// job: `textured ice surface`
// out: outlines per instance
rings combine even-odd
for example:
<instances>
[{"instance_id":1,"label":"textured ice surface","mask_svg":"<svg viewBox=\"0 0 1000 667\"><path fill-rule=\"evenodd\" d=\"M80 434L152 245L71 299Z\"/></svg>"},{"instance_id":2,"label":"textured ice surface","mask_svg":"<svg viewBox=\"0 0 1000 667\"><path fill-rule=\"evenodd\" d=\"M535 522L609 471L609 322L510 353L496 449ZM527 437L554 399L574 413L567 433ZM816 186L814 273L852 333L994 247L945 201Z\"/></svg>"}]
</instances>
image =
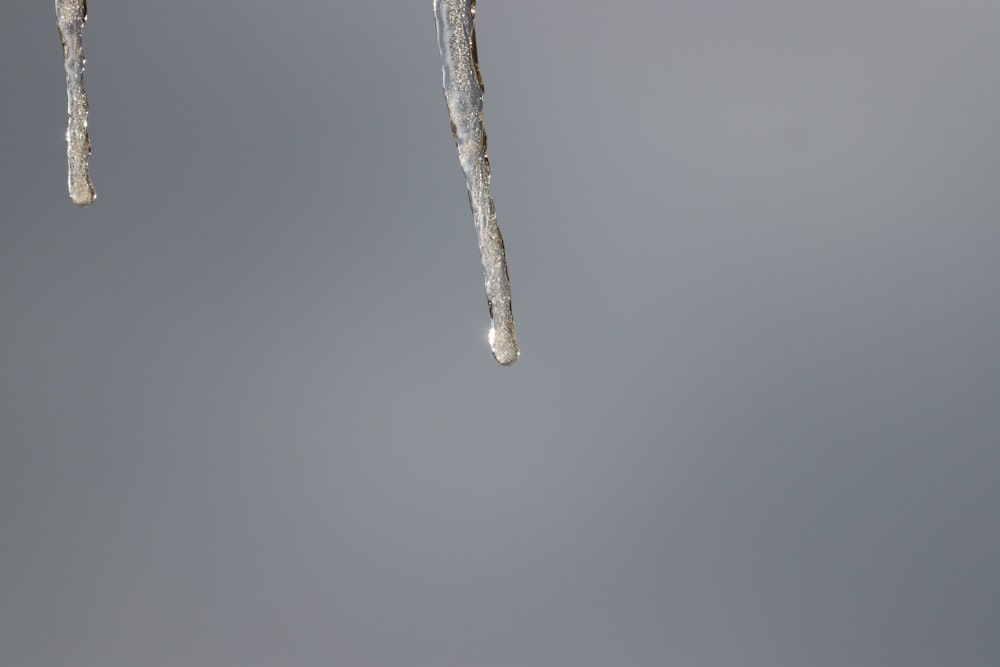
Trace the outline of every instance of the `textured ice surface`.
<instances>
[{"instance_id":1,"label":"textured ice surface","mask_svg":"<svg viewBox=\"0 0 1000 667\"><path fill-rule=\"evenodd\" d=\"M87 13L86 0L55 0L59 31L62 42L67 91L68 117L66 136L67 146L69 196L77 206L88 206L94 201L96 194L90 179L88 162L91 150L88 128L88 103L83 81L85 61L83 53L82 35Z\"/></svg>"},{"instance_id":2,"label":"textured ice surface","mask_svg":"<svg viewBox=\"0 0 1000 667\"><path fill-rule=\"evenodd\" d=\"M434 0L434 9L443 68L443 85L454 136L470 199L478 240L492 325L489 340L494 357L500 364L509 365L518 360L519 352L515 334L504 242L498 225L494 203L490 190L490 168L487 155L487 141L483 123L483 86L477 60L474 26L475 0Z\"/></svg>"}]
</instances>

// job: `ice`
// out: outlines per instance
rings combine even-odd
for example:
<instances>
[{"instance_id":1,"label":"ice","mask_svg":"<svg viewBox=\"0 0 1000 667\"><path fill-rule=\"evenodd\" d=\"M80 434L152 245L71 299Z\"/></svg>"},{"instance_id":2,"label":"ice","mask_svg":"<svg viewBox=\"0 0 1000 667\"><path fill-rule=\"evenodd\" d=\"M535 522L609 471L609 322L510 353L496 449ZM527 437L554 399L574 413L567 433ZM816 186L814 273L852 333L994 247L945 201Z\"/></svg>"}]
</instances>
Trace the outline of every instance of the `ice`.
<instances>
[{"instance_id":1,"label":"ice","mask_svg":"<svg viewBox=\"0 0 1000 667\"><path fill-rule=\"evenodd\" d=\"M82 35L87 16L86 0L55 0L59 31L62 42L67 91L68 118L66 135L68 168L68 189L71 200L78 206L87 206L94 202L96 195L90 179L88 162L91 150L88 128L88 103L83 81L85 61L82 48Z\"/></svg>"},{"instance_id":2,"label":"ice","mask_svg":"<svg viewBox=\"0 0 1000 667\"><path fill-rule=\"evenodd\" d=\"M487 153L487 140L483 122L483 86L477 58L474 24L476 0L434 0L434 10L443 68L443 85L454 136L469 195L479 246L492 325L489 334L489 341L495 359L502 365L513 364L519 357L512 312L511 295L503 238L498 225L494 202L490 190L490 168Z\"/></svg>"}]
</instances>

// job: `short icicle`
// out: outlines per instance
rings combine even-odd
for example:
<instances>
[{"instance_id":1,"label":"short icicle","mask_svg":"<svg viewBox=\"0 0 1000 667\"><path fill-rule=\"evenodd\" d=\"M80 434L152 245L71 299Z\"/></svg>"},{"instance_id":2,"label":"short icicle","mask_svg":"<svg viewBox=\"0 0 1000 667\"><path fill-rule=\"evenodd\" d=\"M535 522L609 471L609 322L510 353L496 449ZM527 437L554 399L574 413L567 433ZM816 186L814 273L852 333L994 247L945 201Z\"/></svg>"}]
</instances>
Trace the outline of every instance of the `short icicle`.
<instances>
[{"instance_id":1,"label":"short icicle","mask_svg":"<svg viewBox=\"0 0 1000 667\"><path fill-rule=\"evenodd\" d=\"M454 136L470 199L478 240L492 325L489 334L489 342L495 359L502 365L509 365L517 361L519 354L515 333L504 241L498 226L494 202L490 190L490 168L487 153L487 141L483 123L483 87L477 59L474 24L476 0L434 0L434 10L443 68L443 85Z\"/></svg>"},{"instance_id":2,"label":"short icicle","mask_svg":"<svg viewBox=\"0 0 1000 667\"><path fill-rule=\"evenodd\" d=\"M83 29L87 16L86 0L56 0L55 5L58 21L58 27L62 43L66 79L68 114L66 137L67 147L69 197L75 204L82 207L88 206L97 198L91 182L88 165L91 148L88 130L88 102L83 80L85 60L83 53Z\"/></svg>"}]
</instances>

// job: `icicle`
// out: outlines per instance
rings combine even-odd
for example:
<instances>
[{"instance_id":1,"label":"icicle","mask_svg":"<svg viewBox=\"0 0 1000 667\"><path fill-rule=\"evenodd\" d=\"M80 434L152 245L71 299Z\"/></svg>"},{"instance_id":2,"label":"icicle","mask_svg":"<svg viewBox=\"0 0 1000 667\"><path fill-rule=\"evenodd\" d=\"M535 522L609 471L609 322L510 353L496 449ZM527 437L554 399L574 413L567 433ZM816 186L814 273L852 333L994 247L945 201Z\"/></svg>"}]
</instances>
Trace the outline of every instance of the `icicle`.
<instances>
[{"instance_id":1,"label":"icicle","mask_svg":"<svg viewBox=\"0 0 1000 667\"><path fill-rule=\"evenodd\" d=\"M487 153L487 141L483 123L483 86L477 58L474 26L475 0L434 0L434 9L443 68L443 85L454 137L465 176L477 234L492 325L489 334L489 341L495 359L502 365L512 364L518 359L519 353L515 335L510 288L503 240L497 221L494 203L490 190L490 169Z\"/></svg>"},{"instance_id":2,"label":"icicle","mask_svg":"<svg viewBox=\"0 0 1000 667\"><path fill-rule=\"evenodd\" d=\"M62 45L66 75L68 118L66 135L67 147L69 196L77 206L87 206L94 202L96 195L90 179L88 162L91 151L90 139L87 128L88 122L88 102L83 83L83 74L85 62L82 47L82 34L87 15L86 0L54 0Z\"/></svg>"}]
</instances>

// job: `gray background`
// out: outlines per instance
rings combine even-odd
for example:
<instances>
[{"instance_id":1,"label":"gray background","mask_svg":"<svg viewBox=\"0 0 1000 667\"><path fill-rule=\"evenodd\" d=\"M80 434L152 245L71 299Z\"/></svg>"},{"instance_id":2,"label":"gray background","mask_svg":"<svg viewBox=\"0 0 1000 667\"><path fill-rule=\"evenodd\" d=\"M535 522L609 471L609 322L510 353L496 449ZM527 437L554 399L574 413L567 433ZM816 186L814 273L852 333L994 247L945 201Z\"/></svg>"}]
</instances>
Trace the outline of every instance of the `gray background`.
<instances>
[{"instance_id":1,"label":"gray background","mask_svg":"<svg viewBox=\"0 0 1000 667\"><path fill-rule=\"evenodd\" d=\"M65 195L63 74L51 1L4 0L0 79L0 659L1 667L511 666L995 666L1000 664L1000 354L1000 2L897 1L552 3L481 0L479 32L495 193L507 244L523 358L509 370L495 365L486 346L488 319L469 207L446 117L430 2L93 0L86 35L96 205L77 211Z\"/></svg>"}]
</instances>

